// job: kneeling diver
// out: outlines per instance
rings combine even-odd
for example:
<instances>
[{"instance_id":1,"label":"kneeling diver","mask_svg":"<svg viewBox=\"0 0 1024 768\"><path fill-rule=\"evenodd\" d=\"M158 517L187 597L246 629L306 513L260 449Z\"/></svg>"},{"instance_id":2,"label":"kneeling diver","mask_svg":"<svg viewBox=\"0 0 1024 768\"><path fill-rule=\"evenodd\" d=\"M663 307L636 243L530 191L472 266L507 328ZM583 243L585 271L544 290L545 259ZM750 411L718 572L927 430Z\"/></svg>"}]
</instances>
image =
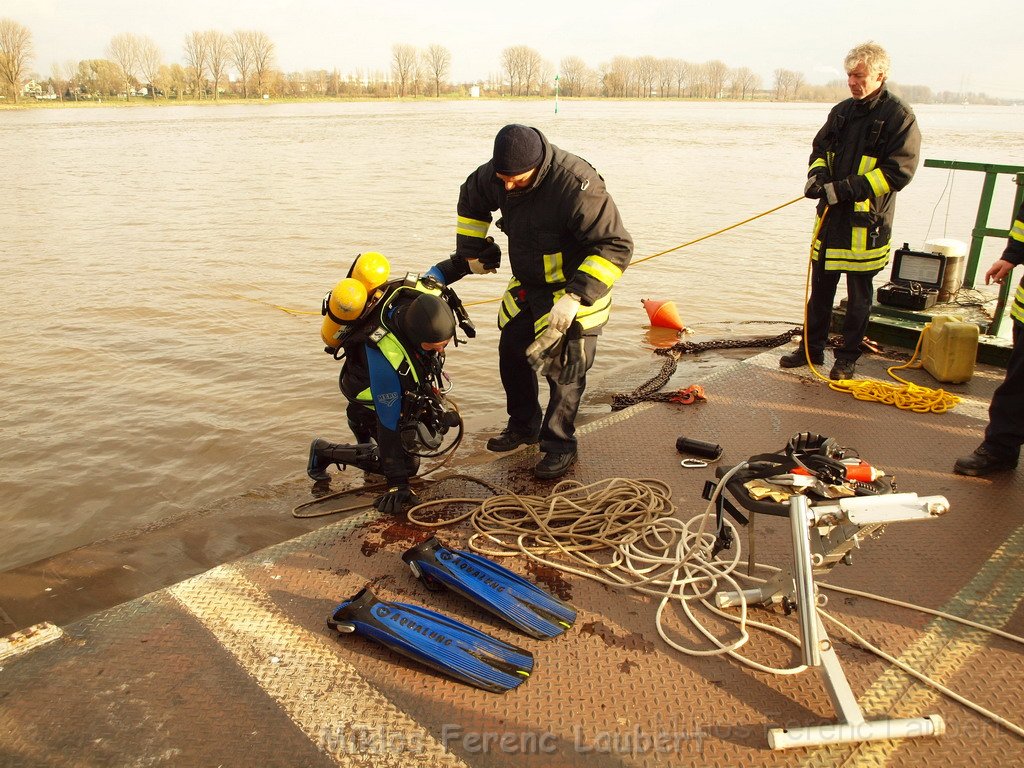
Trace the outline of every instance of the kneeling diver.
<instances>
[{"instance_id":1,"label":"kneeling diver","mask_svg":"<svg viewBox=\"0 0 1024 768\"><path fill-rule=\"evenodd\" d=\"M453 427L462 428L460 416L444 395L444 350L456 333L456 310L462 328L469 337L476 334L455 293L430 279L409 275L403 280L389 282L373 288L365 310L355 322L343 325L337 335L337 346L326 350L345 360L338 379L340 388L347 401L347 421L359 445L339 445L317 438L311 443L307 471L312 480L322 483L330 478L326 470L331 464L350 465L386 476L388 490L373 503L380 512L396 514L420 502L408 483L418 469L420 456L437 455L444 435Z\"/></svg>"}]
</instances>

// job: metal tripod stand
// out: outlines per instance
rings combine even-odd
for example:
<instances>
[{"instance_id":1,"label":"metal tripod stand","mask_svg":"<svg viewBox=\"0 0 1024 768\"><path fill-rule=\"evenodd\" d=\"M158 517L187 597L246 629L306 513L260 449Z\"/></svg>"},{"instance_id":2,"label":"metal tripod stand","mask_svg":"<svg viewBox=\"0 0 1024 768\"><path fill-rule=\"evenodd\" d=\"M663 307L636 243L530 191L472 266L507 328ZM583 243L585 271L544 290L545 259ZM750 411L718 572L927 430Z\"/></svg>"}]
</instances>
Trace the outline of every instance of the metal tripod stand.
<instances>
[{"instance_id":1,"label":"metal tripod stand","mask_svg":"<svg viewBox=\"0 0 1024 768\"><path fill-rule=\"evenodd\" d=\"M850 554L863 540L889 523L932 519L947 512L950 504L943 496L919 497L911 493L856 497L814 506L801 494L790 499L790 517L793 552L793 564L763 586L738 592L724 591L716 594L715 603L721 608L737 605L745 599L748 604L783 604L796 607L800 619L801 652L805 666L818 668L837 715L837 722L831 725L768 729L768 740L772 749L779 749L878 740L942 735L946 726L939 715L908 719L866 720L846 677L817 609L818 598L814 576L830 572L839 562L850 563Z\"/></svg>"}]
</instances>

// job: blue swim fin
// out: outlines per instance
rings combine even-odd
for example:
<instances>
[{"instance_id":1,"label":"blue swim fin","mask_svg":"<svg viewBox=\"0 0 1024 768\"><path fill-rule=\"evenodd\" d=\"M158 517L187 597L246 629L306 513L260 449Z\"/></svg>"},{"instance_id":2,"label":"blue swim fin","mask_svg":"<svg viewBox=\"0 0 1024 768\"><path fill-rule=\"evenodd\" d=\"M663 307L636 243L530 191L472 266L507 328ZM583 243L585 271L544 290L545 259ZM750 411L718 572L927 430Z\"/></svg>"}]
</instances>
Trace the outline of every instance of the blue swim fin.
<instances>
[{"instance_id":1,"label":"blue swim fin","mask_svg":"<svg viewBox=\"0 0 1024 768\"><path fill-rule=\"evenodd\" d=\"M379 600L368 587L337 607L327 623L339 632L361 634L459 681L493 692L504 692L520 685L529 677L534 665L532 653L494 638L460 622L418 606Z\"/></svg>"},{"instance_id":2,"label":"blue swim fin","mask_svg":"<svg viewBox=\"0 0 1024 768\"><path fill-rule=\"evenodd\" d=\"M436 538L432 538L406 551L402 557L410 566L415 576L433 591L451 589L531 636L541 639L556 637L571 627L577 617L575 609L517 574L481 556L469 552L447 549Z\"/></svg>"}]
</instances>

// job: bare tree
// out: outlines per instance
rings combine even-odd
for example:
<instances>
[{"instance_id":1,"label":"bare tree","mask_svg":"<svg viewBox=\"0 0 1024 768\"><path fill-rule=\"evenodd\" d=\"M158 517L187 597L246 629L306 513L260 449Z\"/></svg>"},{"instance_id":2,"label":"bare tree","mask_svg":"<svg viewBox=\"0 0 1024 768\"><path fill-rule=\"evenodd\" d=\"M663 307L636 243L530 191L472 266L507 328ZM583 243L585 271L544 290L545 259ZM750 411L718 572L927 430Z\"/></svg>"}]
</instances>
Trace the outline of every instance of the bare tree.
<instances>
[{"instance_id":1,"label":"bare tree","mask_svg":"<svg viewBox=\"0 0 1024 768\"><path fill-rule=\"evenodd\" d=\"M776 100L789 100L795 97L798 89L802 87L804 82L804 74L782 68L774 70L774 87Z\"/></svg>"},{"instance_id":2,"label":"bare tree","mask_svg":"<svg viewBox=\"0 0 1024 768\"><path fill-rule=\"evenodd\" d=\"M248 98L248 82L252 72L254 58L251 40L251 32L237 30L231 34L229 46L229 57L237 72L242 86L242 99Z\"/></svg>"},{"instance_id":3,"label":"bare tree","mask_svg":"<svg viewBox=\"0 0 1024 768\"><path fill-rule=\"evenodd\" d=\"M219 85L224 76L229 58L229 40L225 34L215 29L204 32L206 51L206 63L213 85L214 100L219 100Z\"/></svg>"},{"instance_id":4,"label":"bare tree","mask_svg":"<svg viewBox=\"0 0 1024 768\"><path fill-rule=\"evenodd\" d=\"M530 95L534 90L535 85L539 86L543 73L544 62L539 52L532 48L525 46L519 46L522 50L522 59L523 65L520 83L522 87L521 95Z\"/></svg>"},{"instance_id":5,"label":"bare tree","mask_svg":"<svg viewBox=\"0 0 1024 768\"><path fill-rule=\"evenodd\" d=\"M800 91L804 86L805 82L804 74L800 72L793 72L792 74L790 98L795 100L798 96Z\"/></svg>"},{"instance_id":6,"label":"bare tree","mask_svg":"<svg viewBox=\"0 0 1024 768\"><path fill-rule=\"evenodd\" d=\"M406 44L394 44L392 48L392 71L393 79L397 84L400 97L404 97L415 76L417 58L418 58L417 50L414 46Z\"/></svg>"},{"instance_id":7,"label":"bare tree","mask_svg":"<svg viewBox=\"0 0 1024 768\"><path fill-rule=\"evenodd\" d=\"M106 59L92 59L79 62L79 81L93 97L101 98L105 96L116 95L119 91L122 80L120 68L113 62Z\"/></svg>"},{"instance_id":8,"label":"bare tree","mask_svg":"<svg viewBox=\"0 0 1024 768\"><path fill-rule=\"evenodd\" d=\"M136 79L136 73L139 67L139 42L137 36L131 33L122 33L116 35L111 39L107 49L107 56L119 67L124 86L125 99L130 99L134 89L133 83Z\"/></svg>"},{"instance_id":9,"label":"bare tree","mask_svg":"<svg viewBox=\"0 0 1024 768\"><path fill-rule=\"evenodd\" d=\"M158 46L153 39L147 36L141 36L138 41L138 57L139 69L151 92L151 98L155 100L157 96L158 84L161 80L162 55Z\"/></svg>"},{"instance_id":10,"label":"bare tree","mask_svg":"<svg viewBox=\"0 0 1024 768\"><path fill-rule=\"evenodd\" d=\"M725 84L729 75L729 68L725 63L719 60L713 60L704 64L707 81L707 94L710 98L715 99L721 98L725 90Z\"/></svg>"},{"instance_id":11,"label":"bare tree","mask_svg":"<svg viewBox=\"0 0 1024 768\"><path fill-rule=\"evenodd\" d=\"M541 80L544 76L544 61L539 52L532 48L522 45L508 47L503 50L500 59L502 68L507 76L511 95L528 95L534 92L534 85L539 87Z\"/></svg>"},{"instance_id":12,"label":"bare tree","mask_svg":"<svg viewBox=\"0 0 1024 768\"><path fill-rule=\"evenodd\" d=\"M184 68L179 63L173 63L169 65L164 65L160 67L159 78L160 82L165 83L168 90L173 91L179 101L183 98L183 95L186 91L190 82L190 77Z\"/></svg>"},{"instance_id":13,"label":"bare tree","mask_svg":"<svg viewBox=\"0 0 1024 768\"><path fill-rule=\"evenodd\" d=\"M62 73L64 81L66 82L68 91L72 94L75 101L78 101L80 85L78 64L73 60L66 60L62 66Z\"/></svg>"},{"instance_id":14,"label":"bare tree","mask_svg":"<svg viewBox=\"0 0 1024 768\"><path fill-rule=\"evenodd\" d=\"M659 96L666 98L671 96L673 81L674 83L674 60L670 58L663 58L658 59L657 70L659 89Z\"/></svg>"},{"instance_id":15,"label":"bare tree","mask_svg":"<svg viewBox=\"0 0 1024 768\"><path fill-rule=\"evenodd\" d=\"M681 98L684 94L684 89L689 87L692 76L692 66L690 63L678 58L674 58L670 60L673 79L676 89L676 96Z\"/></svg>"},{"instance_id":16,"label":"bare tree","mask_svg":"<svg viewBox=\"0 0 1024 768\"><path fill-rule=\"evenodd\" d=\"M743 100L752 97L753 93L760 85L760 78L753 71L746 67L741 67L731 72L730 83L730 87L732 98Z\"/></svg>"},{"instance_id":17,"label":"bare tree","mask_svg":"<svg viewBox=\"0 0 1024 768\"><path fill-rule=\"evenodd\" d=\"M274 44L266 33L258 31L248 33L252 59L252 73L256 77L258 93L261 98L264 93L264 86L268 78L274 59Z\"/></svg>"},{"instance_id":18,"label":"bare tree","mask_svg":"<svg viewBox=\"0 0 1024 768\"><path fill-rule=\"evenodd\" d=\"M207 42L206 33L195 31L186 35L184 49L187 68L194 84L194 92L196 97L201 99L204 89L205 72L207 64Z\"/></svg>"},{"instance_id":19,"label":"bare tree","mask_svg":"<svg viewBox=\"0 0 1024 768\"><path fill-rule=\"evenodd\" d=\"M9 18L1 18L0 23L0 75L12 92L16 104L20 95L20 84L29 62L33 58L32 37L28 28Z\"/></svg>"},{"instance_id":20,"label":"bare tree","mask_svg":"<svg viewBox=\"0 0 1024 768\"><path fill-rule=\"evenodd\" d=\"M617 56L608 64L602 65L602 81L605 94L611 97L625 97L632 93L636 79L635 70L635 62L631 57Z\"/></svg>"},{"instance_id":21,"label":"bare tree","mask_svg":"<svg viewBox=\"0 0 1024 768\"><path fill-rule=\"evenodd\" d=\"M436 44L430 44L423 55L424 68L434 84L435 98L440 96L440 85L442 81L446 82L450 74L451 54L446 47Z\"/></svg>"},{"instance_id":22,"label":"bare tree","mask_svg":"<svg viewBox=\"0 0 1024 768\"><path fill-rule=\"evenodd\" d=\"M517 47L506 47L502 52L500 61L502 70L506 73L509 85L509 95L515 95L517 86L521 77L522 64L519 57Z\"/></svg>"},{"instance_id":23,"label":"bare tree","mask_svg":"<svg viewBox=\"0 0 1024 768\"><path fill-rule=\"evenodd\" d=\"M584 95L586 82L588 78L588 68L586 64L579 56L569 56L560 61L560 91L567 96L579 96Z\"/></svg>"},{"instance_id":24,"label":"bare tree","mask_svg":"<svg viewBox=\"0 0 1024 768\"><path fill-rule=\"evenodd\" d=\"M64 92L67 87L67 82L65 78L65 72L64 68L61 64L54 62L51 67L51 75L50 80L57 94L60 101L64 102Z\"/></svg>"},{"instance_id":25,"label":"bare tree","mask_svg":"<svg viewBox=\"0 0 1024 768\"><path fill-rule=\"evenodd\" d=\"M634 63L634 70L636 74L635 84L637 89L636 94L639 97L652 97L655 83L658 77L659 63L656 57L649 55L645 55L636 59Z\"/></svg>"}]
</instances>

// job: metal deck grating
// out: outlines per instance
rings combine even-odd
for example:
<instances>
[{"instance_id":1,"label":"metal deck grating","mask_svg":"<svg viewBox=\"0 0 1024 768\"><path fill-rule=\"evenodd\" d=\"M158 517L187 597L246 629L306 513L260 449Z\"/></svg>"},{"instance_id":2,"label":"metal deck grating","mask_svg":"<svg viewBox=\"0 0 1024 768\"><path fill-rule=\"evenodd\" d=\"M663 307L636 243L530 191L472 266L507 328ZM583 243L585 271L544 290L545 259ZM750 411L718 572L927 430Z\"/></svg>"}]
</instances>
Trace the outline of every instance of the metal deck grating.
<instances>
[{"instance_id":1,"label":"metal deck grating","mask_svg":"<svg viewBox=\"0 0 1024 768\"><path fill-rule=\"evenodd\" d=\"M725 660L686 657L668 648L655 633L651 600L569 576L560 583L580 612L576 626L566 637L541 642L519 635L458 598L428 594L410 575L398 555L425 533L405 523L368 514L344 520L68 626L65 638L5 662L0 672L0 766L140 764L251 766L402 765L770 766L839 765L944 766L1015 765L1024 757L1024 741L887 670L887 665L834 635L845 671L866 713L941 714L948 722L944 738L771 753L765 740L766 727L831 723L834 713L816 672L783 678L752 671ZM726 464L780 446L802 429L831 435L897 476L900 489L948 496L953 511L937 522L895 525L855 554L853 568L837 568L833 582L936 607L953 606L1017 634L1024 633L1024 474L970 480L949 474L953 459L978 444L978 411L921 416L858 401L774 366L775 351L705 379L709 402L698 406L642 405L582 427L580 459L569 475L585 483L611 476L654 477L670 481L682 517L704 510L699 490L714 468L682 470L673 444L680 434L723 444ZM534 651L538 667L527 685L497 697L447 680L361 638L335 637L323 623L335 604L370 581L383 597L426 604ZM1021 647L866 600L832 593L829 606L863 634L893 653L910 655L955 689L1013 719L1023 713ZM538 487L529 472L537 452L531 448L473 468L475 476L519 490ZM768 563L789 557L786 521L758 518L758 557ZM785 664L792 652L765 640L750 655ZM997 379L981 375L964 388L981 404ZM468 531L465 527L441 530L442 539L461 545ZM792 628L791 618L761 610L756 618ZM527 573L527 564L514 559L512 567Z\"/></svg>"}]
</instances>

